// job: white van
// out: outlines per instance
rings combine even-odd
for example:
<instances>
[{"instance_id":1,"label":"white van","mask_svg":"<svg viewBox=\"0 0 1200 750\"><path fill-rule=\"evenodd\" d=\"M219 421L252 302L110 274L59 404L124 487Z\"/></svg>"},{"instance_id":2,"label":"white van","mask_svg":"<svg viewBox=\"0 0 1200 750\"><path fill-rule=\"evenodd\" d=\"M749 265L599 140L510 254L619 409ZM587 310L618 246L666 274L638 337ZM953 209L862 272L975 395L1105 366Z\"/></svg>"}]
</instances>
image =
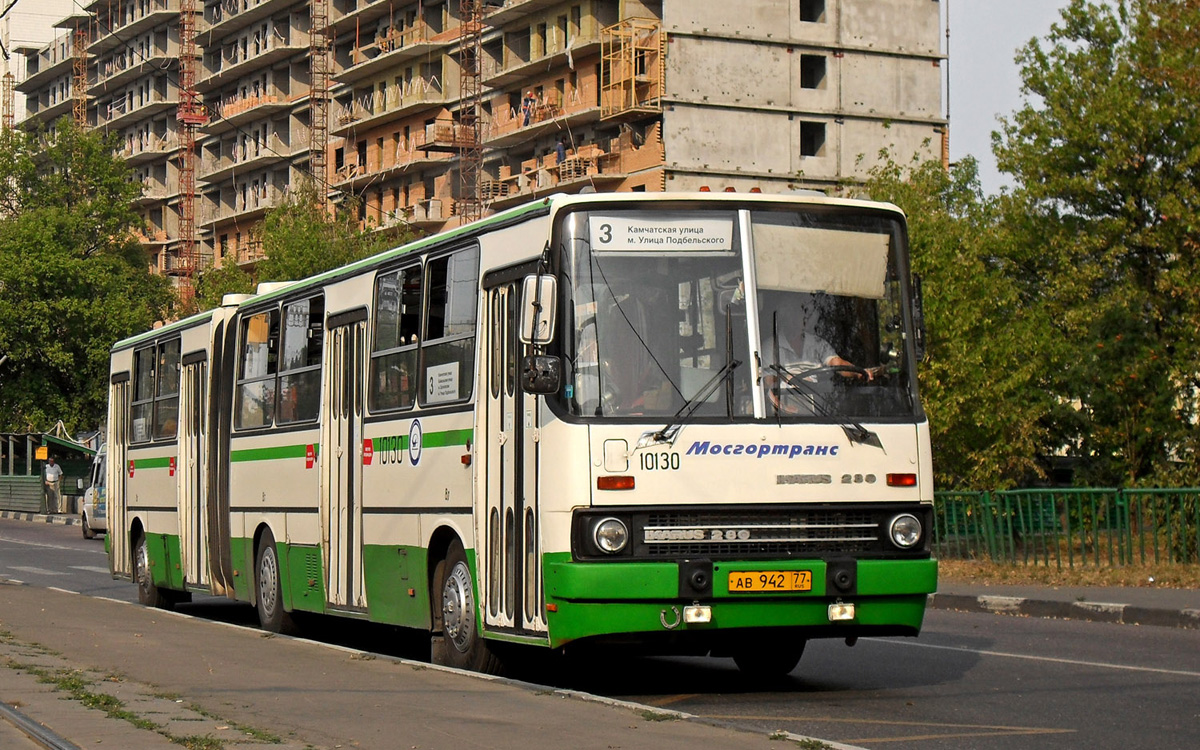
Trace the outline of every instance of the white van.
<instances>
[{"instance_id":1,"label":"white van","mask_svg":"<svg viewBox=\"0 0 1200 750\"><path fill-rule=\"evenodd\" d=\"M84 493L80 512L82 531L83 536L88 539L94 538L97 531L107 533L106 480L106 450L102 447L95 457L92 465L90 481Z\"/></svg>"}]
</instances>

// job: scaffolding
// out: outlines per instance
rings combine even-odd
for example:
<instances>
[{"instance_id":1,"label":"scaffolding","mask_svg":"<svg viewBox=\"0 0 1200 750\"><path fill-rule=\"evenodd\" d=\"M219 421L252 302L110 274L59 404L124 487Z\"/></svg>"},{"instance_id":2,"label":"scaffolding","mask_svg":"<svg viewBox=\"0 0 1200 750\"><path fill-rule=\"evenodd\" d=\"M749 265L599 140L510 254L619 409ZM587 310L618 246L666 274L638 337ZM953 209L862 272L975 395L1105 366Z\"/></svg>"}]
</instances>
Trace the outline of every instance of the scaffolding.
<instances>
[{"instance_id":1,"label":"scaffolding","mask_svg":"<svg viewBox=\"0 0 1200 750\"><path fill-rule=\"evenodd\" d=\"M482 13L481 0L460 0L461 27L459 57L460 79L459 139L458 146L460 187L455 210L464 223L479 219L482 214L481 178L482 168L482 138L480 118L481 106Z\"/></svg>"},{"instance_id":2,"label":"scaffolding","mask_svg":"<svg viewBox=\"0 0 1200 750\"><path fill-rule=\"evenodd\" d=\"M202 270L197 244L195 224L196 162L195 145L197 129L208 121L195 87L198 58L195 39L196 0L180 0L179 35L180 39L179 76L180 99L177 114L180 132L180 160L179 185L180 193L179 226L180 243L179 262L174 268L179 278L179 292L186 308L193 298L195 277Z\"/></svg>"},{"instance_id":3,"label":"scaffolding","mask_svg":"<svg viewBox=\"0 0 1200 750\"><path fill-rule=\"evenodd\" d=\"M0 128L4 131L10 131L14 128L15 106L14 83L14 77L11 71L6 71L0 83L2 100L0 115Z\"/></svg>"},{"instance_id":4,"label":"scaffolding","mask_svg":"<svg viewBox=\"0 0 1200 750\"><path fill-rule=\"evenodd\" d=\"M310 150L309 161L310 169L319 201L326 206L328 201L328 171L327 160L330 94L331 78L329 11L329 0L311 0L310 11Z\"/></svg>"},{"instance_id":5,"label":"scaffolding","mask_svg":"<svg viewBox=\"0 0 1200 750\"><path fill-rule=\"evenodd\" d=\"M606 119L661 113L665 70L665 36L661 30L661 22L652 19L630 18L601 30L601 118Z\"/></svg>"},{"instance_id":6,"label":"scaffolding","mask_svg":"<svg viewBox=\"0 0 1200 750\"><path fill-rule=\"evenodd\" d=\"M75 122L81 129L87 127L87 90L88 86L87 63L88 32L85 23L79 25L73 33L73 79L72 83L73 105L73 117Z\"/></svg>"}]
</instances>

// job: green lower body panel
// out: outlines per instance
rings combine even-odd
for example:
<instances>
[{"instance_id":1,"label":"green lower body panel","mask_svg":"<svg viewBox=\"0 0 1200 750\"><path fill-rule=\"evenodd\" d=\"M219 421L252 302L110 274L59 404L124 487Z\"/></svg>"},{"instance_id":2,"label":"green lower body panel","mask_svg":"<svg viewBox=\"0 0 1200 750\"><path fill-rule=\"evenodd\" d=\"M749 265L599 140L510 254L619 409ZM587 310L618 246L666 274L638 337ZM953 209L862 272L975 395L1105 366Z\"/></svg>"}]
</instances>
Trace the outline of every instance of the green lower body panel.
<instances>
[{"instance_id":1,"label":"green lower body panel","mask_svg":"<svg viewBox=\"0 0 1200 750\"><path fill-rule=\"evenodd\" d=\"M252 539L234 538L230 543L233 578L234 598L241 601L251 601L250 591L252 576L252 567L255 563L254 558L254 547Z\"/></svg>"},{"instance_id":2,"label":"green lower body panel","mask_svg":"<svg viewBox=\"0 0 1200 750\"><path fill-rule=\"evenodd\" d=\"M426 549L418 547L400 546L366 545L363 551L363 560L369 617L371 621L408 627L427 629L431 625L430 600L427 590L426 572L428 553Z\"/></svg>"},{"instance_id":3,"label":"green lower body panel","mask_svg":"<svg viewBox=\"0 0 1200 750\"><path fill-rule=\"evenodd\" d=\"M168 589L183 590L184 586L182 569L180 541L178 535L146 533L146 543L152 580L155 586Z\"/></svg>"},{"instance_id":4,"label":"green lower body panel","mask_svg":"<svg viewBox=\"0 0 1200 750\"><path fill-rule=\"evenodd\" d=\"M826 591L826 561L818 560L719 562L712 566L712 595L699 599L680 596L680 568L675 562L571 562L568 554L545 556L545 590L551 645L556 647L584 638L612 636L637 639L661 636L670 640L703 642L721 631L775 628L812 632L814 637L838 637L890 633L915 635L921 628L928 594L936 592L937 566L936 560L863 560L856 563L856 586L852 595L840 595ZM764 571L807 571L811 574L809 591L781 593L730 593L731 574ZM696 603L710 607L711 621L704 623L686 623L682 617L684 607ZM838 601L855 604L855 612L852 620L830 622L829 605Z\"/></svg>"}]
</instances>

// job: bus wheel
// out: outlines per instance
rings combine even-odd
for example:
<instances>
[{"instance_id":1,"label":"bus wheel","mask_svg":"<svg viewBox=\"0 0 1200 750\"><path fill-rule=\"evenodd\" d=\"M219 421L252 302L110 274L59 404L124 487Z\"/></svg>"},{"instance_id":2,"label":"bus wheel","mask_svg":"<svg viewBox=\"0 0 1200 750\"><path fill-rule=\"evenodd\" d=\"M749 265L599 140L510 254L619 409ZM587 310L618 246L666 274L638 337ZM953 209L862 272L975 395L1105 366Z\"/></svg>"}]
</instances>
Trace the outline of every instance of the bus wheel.
<instances>
[{"instance_id":1,"label":"bus wheel","mask_svg":"<svg viewBox=\"0 0 1200 750\"><path fill-rule=\"evenodd\" d=\"M472 671L495 674L500 671L500 663L479 634L476 622L476 599L472 575L461 543L456 539L451 544L444 559L438 562L434 572L434 636L432 646L432 659L434 663Z\"/></svg>"},{"instance_id":2,"label":"bus wheel","mask_svg":"<svg viewBox=\"0 0 1200 750\"><path fill-rule=\"evenodd\" d=\"M256 561L256 579L257 588L256 607L261 626L264 630L276 633L293 634L299 631L292 616L284 610L279 560L276 545L272 533L269 529L264 531L259 543Z\"/></svg>"},{"instance_id":3,"label":"bus wheel","mask_svg":"<svg viewBox=\"0 0 1200 750\"><path fill-rule=\"evenodd\" d=\"M134 568L134 579L138 588L138 601L145 606L156 608L168 608L169 602L160 589L154 584L150 568L148 548L145 533L140 533L135 541Z\"/></svg>"},{"instance_id":4,"label":"bus wheel","mask_svg":"<svg viewBox=\"0 0 1200 750\"><path fill-rule=\"evenodd\" d=\"M86 539L95 539L95 533L88 523L86 513L81 516L82 535Z\"/></svg>"},{"instance_id":5,"label":"bus wheel","mask_svg":"<svg viewBox=\"0 0 1200 750\"><path fill-rule=\"evenodd\" d=\"M788 676L797 666L805 650L806 642L802 640L797 643L771 646L750 646L735 653L732 658L741 672L749 677L760 679L776 679Z\"/></svg>"}]
</instances>

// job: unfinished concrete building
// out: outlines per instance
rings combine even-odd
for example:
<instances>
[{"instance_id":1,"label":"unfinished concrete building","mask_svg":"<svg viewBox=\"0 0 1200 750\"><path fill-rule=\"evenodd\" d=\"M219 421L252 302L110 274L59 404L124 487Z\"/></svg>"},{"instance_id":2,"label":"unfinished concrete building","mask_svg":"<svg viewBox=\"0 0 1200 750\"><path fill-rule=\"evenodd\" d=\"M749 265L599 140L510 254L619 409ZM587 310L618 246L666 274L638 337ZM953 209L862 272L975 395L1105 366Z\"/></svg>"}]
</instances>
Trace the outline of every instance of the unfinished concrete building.
<instances>
[{"instance_id":1,"label":"unfinished concrete building","mask_svg":"<svg viewBox=\"0 0 1200 750\"><path fill-rule=\"evenodd\" d=\"M903 161L915 153L937 157L943 133L940 0L321 0L205 0L196 38L202 59L195 85L209 116L198 137L197 230L206 255L246 263L258 259L254 226L302 179L310 177L336 202L354 206L366 228L407 224L431 232L555 191L636 191L832 189L865 177L883 147ZM177 205L169 146L178 81L168 61L177 38L168 9L190 0L112 0L123 12L108 16L124 43L96 40L88 50L95 83L89 90L92 125L121 130L148 194L142 203L155 241L171 245L178 225L170 208ZM21 86L31 100L45 96L57 78L34 75ZM317 40L329 40L328 85L314 59ZM99 0L87 8L98 17L111 1ZM315 159L313 143L325 145Z\"/></svg>"}]
</instances>

